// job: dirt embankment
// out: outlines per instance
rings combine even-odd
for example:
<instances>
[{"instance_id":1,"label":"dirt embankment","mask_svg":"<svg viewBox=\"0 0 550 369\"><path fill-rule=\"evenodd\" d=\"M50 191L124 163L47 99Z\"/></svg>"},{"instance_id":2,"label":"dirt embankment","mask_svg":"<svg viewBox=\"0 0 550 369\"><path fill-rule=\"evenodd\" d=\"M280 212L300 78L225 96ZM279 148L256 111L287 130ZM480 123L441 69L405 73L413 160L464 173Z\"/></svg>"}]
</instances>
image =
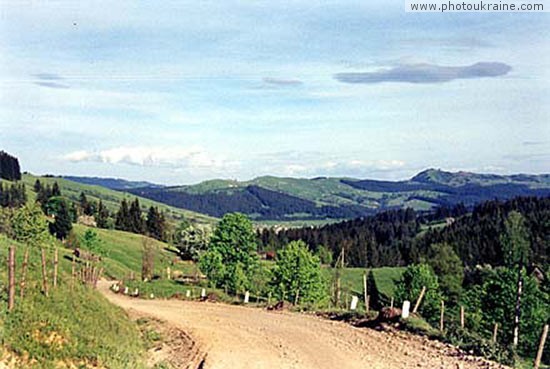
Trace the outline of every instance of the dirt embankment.
<instances>
[{"instance_id":1,"label":"dirt embankment","mask_svg":"<svg viewBox=\"0 0 550 369\"><path fill-rule=\"evenodd\" d=\"M259 309L221 304L167 300L146 300L134 299L111 293L106 282L99 287L110 301L126 309L130 309L162 320L185 332L194 349L202 354L190 353L190 358L200 358L194 367L222 369L256 368L303 369L323 369L344 368L348 369L450 368L456 369L491 368L505 368L491 362L465 355L452 347L402 332L380 332L370 329L359 329L344 323L325 320L314 316L284 312L271 312ZM185 356L184 351L173 354ZM180 366L187 369L191 366Z\"/></svg>"}]
</instances>

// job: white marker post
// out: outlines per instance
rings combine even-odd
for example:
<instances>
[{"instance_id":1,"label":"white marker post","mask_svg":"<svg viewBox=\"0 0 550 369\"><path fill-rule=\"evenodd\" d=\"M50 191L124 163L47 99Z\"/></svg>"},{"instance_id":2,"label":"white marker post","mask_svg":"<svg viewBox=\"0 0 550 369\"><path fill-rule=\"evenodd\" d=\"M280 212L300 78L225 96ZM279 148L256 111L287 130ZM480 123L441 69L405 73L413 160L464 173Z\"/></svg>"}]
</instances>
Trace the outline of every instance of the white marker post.
<instances>
[{"instance_id":1,"label":"white marker post","mask_svg":"<svg viewBox=\"0 0 550 369\"><path fill-rule=\"evenodd\" d=\"M249 302L249 298L250 296L249 291L246 291L244 297L244 304L248 304Z\"/></svg>"},{"instance_id":2,"label":"white marker post","mask_svg":"<svg viewBox=\"0 0 550 369\"><path fill-rule=\"evenodd\" d=\"M350 307L350 310L354 311L355 309L356 311L357 307L359 299L357 296L352 296Z\"/></svg>"},{"instance_id":3,"label":"white marker post","mask_svg":"<svg viewBox=\"0 0 550 369\"><path fill-rule=\"evenodd\" d=\"M127 287L125 287L124 292L125 295L128 295L129 291L129 288Z\"/></svg>"},{"instance_id":4,"label":"white marker post","mask_svg":"<svg viewBox=\"0 0 550 369\"><path fill-rule=\"evenodd\" d=\"M201 298L205 298L206 296L206 292L205 288L202 288L201 293Z\"/></svg>"},{"instance_id":5,"label":"white marker post","mask_svg":"<svg viewBox=\"0 0 550 369\"><path fill-rule=\"evenodd\" d=\"M409 317L410 303L410 301L407 301L407 300L403 302L402 311L402 318L404 318L405 319Z\"/></svg>"},{"instance_id":6,"label":"white marker post","mask_svg":"<svg viewBox=\"0 0 550 369\"><path fill-rule=\"evenodd\" d=\"M186 298L190 298L191 296L191 292L192 291L188 290L186 292Z\"/></svg>"}]
</instances>

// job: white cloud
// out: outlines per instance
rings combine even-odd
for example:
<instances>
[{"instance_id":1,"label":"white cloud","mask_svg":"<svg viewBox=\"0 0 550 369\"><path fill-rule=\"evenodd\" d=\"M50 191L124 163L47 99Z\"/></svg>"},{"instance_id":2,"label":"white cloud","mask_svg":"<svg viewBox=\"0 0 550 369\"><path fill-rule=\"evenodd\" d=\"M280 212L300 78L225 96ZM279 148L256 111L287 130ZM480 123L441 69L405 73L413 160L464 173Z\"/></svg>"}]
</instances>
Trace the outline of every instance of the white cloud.
<instances>
[{"instance_id":1,"label":"white cloud","mask_svg":"<svg viewBox=\"0 0 550 369\"><path fill-rule=\"evenodd\" d=\"M183 148L177 147L147 147L143 146L125 147L123 146L94 152L84 151L77 151L69 153L63 156L63 159L72 162L96 162L112 164L124 164L148 167L159 167L209 169L222 168L229 166L234 166L238 163L228 161L223 158L212 156L200 147Z\"/></svg>"}]
</instances>

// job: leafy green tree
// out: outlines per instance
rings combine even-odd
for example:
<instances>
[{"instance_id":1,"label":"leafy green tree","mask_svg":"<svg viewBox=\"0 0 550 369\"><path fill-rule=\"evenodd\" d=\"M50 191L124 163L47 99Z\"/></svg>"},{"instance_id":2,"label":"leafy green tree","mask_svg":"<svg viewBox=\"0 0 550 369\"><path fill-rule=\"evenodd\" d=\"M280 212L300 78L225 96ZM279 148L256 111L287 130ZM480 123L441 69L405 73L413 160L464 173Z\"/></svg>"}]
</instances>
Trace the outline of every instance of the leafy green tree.
<instances>
[{"instance_id":1,"label":"leafy green tree","mask_svg":"<svg viewBox=\"0 0 550 369\"><path fill-rule=\"evenodd\" d=\"M272 283L275 294L278 298L288 300L295 302L318 302L326 297L325 284L322 276L320 260L310 252L306 244L302 241L292 241L277 253L276 265L273 270L273 278Z\"/></svg>"},{"instance_id":2,"label":"leafy green tree","mask_svg":"<svg viewBox=\"0 0 550 369\"><path fill-rule=\"evenodd\" d=\"M430 322L439 321L440 302L443 297L440 291L438 279L429 265L425 264L415 264L407 267L401 278L396 285L396 297L397 301L409 300L413 306L424 285L427 289L420 307L419 311L424 318Z\"/></svg>"},{"instance_id":3,"label":"leafy green tree","mask_svg":"<svg viewBox=\"0 0 550 369\"><path fill-rule=\"evenodd\" d=\"M174 238L174 245L178 250L183 260L198 260L202 252L207 249L209 238L209 232L208 228L197 225L191 225L187 222L182 222L175 231Z\"/></svg>"},{"instance_id":4,"label":"leafy green tree","mask_svg":"<svg viewBox=\"0 0 550 369\"><path fill-rule=\"evenodd\" d=\"M96 231L92 229L88 229L81 237L79 241L80 246L87 250L93 254L98 256L102 256L104 257L108 255L108 253L104 246L103 242Z\"/></svg>"},{"instance_id":5,"label":"leafy green tree","mask_svg":"<svg viewBox=\"0 0 550 369\"><path fill-rule=\"evenodd\" d=\"M256 237L252 224L248 218L244 215L239 213L229 213L224 216L215 229L212 235L206 252L202 255L199 263L199 267L208 277L213 285L225 288L233 292L241 292L245 289L250 288L253 275L258 264Z\"/></svg>"},{"instance_id":6,"label":"leafy green tree","mask_svg":"<svg viewBox=\"0 0 550 369\"><path fill-rule=\"evenodd\" d=\"M484 282L478 295L479 300L478 309L482 317L481 322L481 329L489 338L495 322L499 324L499 342L506 344L513 344L514 334L515 301L517 290L517 278L516 271L506 268L498 268L491 273ZM526 355L531 355L535 353L541 329L550 318L550 313L548 297L539 288L536 281L523 270L523 274L522 315L519 328L520 336L518 348L520 353Z\"/></svg>"},{"instance_id":7,"label":"leafy green tree","mask_svg":"<svg viewBox=\"0 0 550 369\"><path fill-rule=\"evenodd\" d=\"M36 204L28 204L16 211L12 219L12 228L15 240L34 246L39 246L49 240L48 222L40 207Z\"/></svg>"},{"instance_id":8,"label":"leafy green tree","mask_svg":"<svg viewBox=\"0 0 550 369\"><path fill-rule=\"evenodd\" d=\"M70 211L69 207L66 201L59 197L55 197L49 200L51 201L53 199L62 199L59 201L53 214L54 218L54 222L49 223L49 227L50 233L60 240L64 240L72 229L72 223Z\"/></svg>"},{"instance_id":9,"label":"leafy green tree","mask_svg":"<svg viewBox=\"0 0 550 369\"><path fill-rule=\"evenodd\" d=\"M450 301L454 303L458 300L462 290L462 284L464 277L464 270L462 262L451 246L445 243L437 243L432 245L428 251L425 262L431 267L438 278L439 285L443 293Z\"/></svg>"},{"instance_id":10,"label":"leafy green tree","mask_svg":"<svg viewBox=\"0 0 550 369\"><path fill-rule=\"evenodd\" d=\"M14 238L14 235L12 225L12 220L15 210L11 208L4 208L0 207L0 233L5 235L11 238Z\"/></svg>"},{"instance_id":11,"label":"leafy green tree","mask_svg":"<svg viewBox=\"0 0 550 369\"><path fill-rule=\"evenodd\" d=\"M317 256L319 257L320 261L323 265L331 265L333 261L333 255L332 250L328 247L324 245L319 245L317 249Z\"/></svg>"},{"instance_id":12,"label":"leafy green tree","mask_svg":"<svg viewBox=\"0 0 550 369\"><path fill-rule=\"evenodd\" d=\"M511 268L516 268L519 264L523 265L529 259L530 249L529 233L526 226L524 217L518 211L511 211L505 221L505 229L504 233L501 237L501 241L503 254L504 264Z\"/></svg>"}]
</instances>

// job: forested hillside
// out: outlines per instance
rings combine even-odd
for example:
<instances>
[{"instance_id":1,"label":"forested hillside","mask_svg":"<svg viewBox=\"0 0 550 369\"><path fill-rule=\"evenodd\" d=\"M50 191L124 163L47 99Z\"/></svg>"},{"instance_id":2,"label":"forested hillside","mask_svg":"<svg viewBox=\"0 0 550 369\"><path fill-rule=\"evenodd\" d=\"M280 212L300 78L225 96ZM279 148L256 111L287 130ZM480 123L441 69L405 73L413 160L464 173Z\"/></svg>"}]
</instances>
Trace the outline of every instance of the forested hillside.
<instances>
[{"instance_id":1,"label":"forested hillside","mask_svg":"<svg viewBox=\"0 0 550 369\"><path fill-rule=\"evenodd\" d=\"M420 173L406 181L396 181L362 180L347 178L330 178L322 177L310 179L298 178L260 177L246 182L217 180L207 181L196 185L159 188L151 187L128 189L131 193L181 208L220 217L229 212L241 212L258 221L273 220L278 221L348 219L375 214L382 211L409 207L419 211L427 211L440 206L451 207L460 203L470 208L481 202L496 199L504 200L519 196L550 196L550 175L517 175L507 176L461 172L452 173L439 170L430 169Z\"/></svg>"},{"instance_id":2,"label":"forested hillside","mask_svg":"<svg viewBox=\"0 0 550 369\"><path fill-rule=\"evenodd\" d=\"M520 212L525 218L532 249L530 263L548 263L550 252L550 197L520 197L505 201L488 201L475 206L471 212L455 218L445 218L447 213L459 214L465 211L461 205L456 210L438 211L438 217L419 214L412 209L387 211L376 215L323 226L281 230L265 229L258 233L264 249L277 249L291 240L304 240L314 251L321 245L329 246L334 255L338 255L343 248L346 253L346 261L349 266L364 267L399 266L417 262L426 255L429 247L432 243L447 242L452 246L465 265L487 264L502 265L503 259L501 236L504 231L504 221L508 213L513 210ZM431 226L426 222L430 221L438 224Z\"/></svg>"},{"instance_id":3,"label":"forested hillside","mask_svg":"<svg viewBox=\"0 0 550 369\"><path fill-rule=\"evenodd\" d=\"M5 179L10 181L21 180L21 174L19 162L17 158L3 151L0 151L0 179Z\"/></svg>"}]
</instances>

